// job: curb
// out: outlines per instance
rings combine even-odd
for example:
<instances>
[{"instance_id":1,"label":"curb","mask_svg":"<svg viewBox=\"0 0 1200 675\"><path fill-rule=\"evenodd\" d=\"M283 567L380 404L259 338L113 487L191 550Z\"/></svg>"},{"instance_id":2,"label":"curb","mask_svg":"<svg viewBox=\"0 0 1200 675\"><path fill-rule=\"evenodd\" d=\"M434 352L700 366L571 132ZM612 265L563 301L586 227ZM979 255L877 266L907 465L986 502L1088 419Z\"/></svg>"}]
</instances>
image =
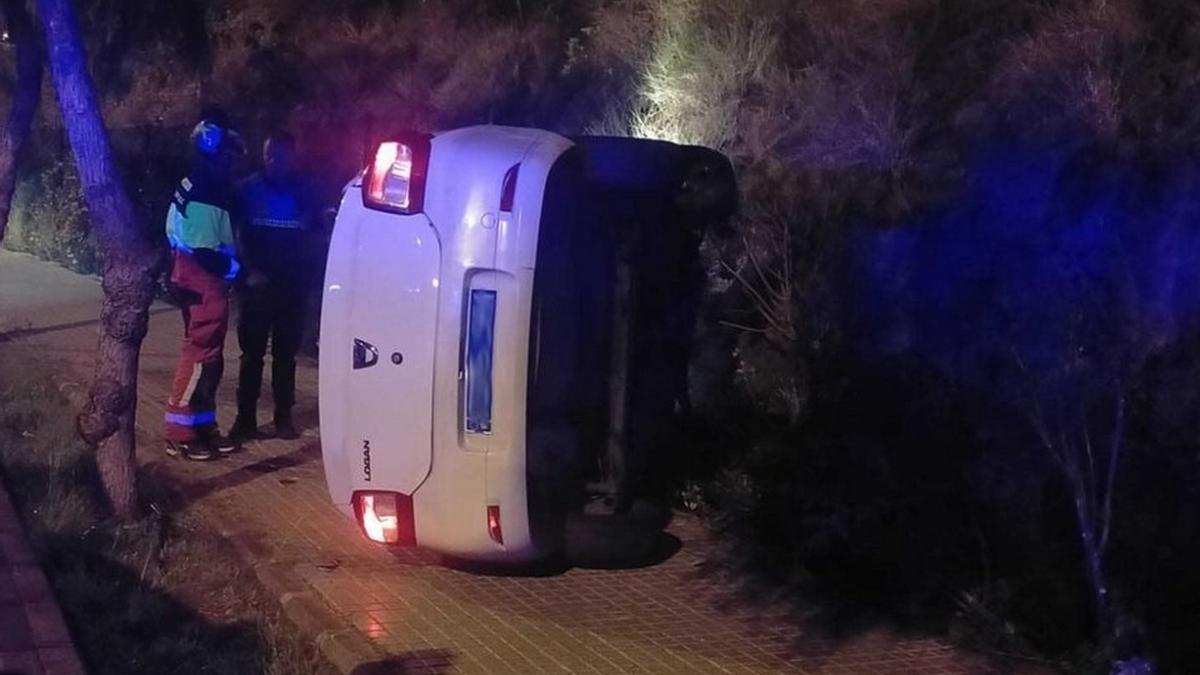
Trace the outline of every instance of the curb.
<instances>
[{"instance_id":1,"label":"curb","mask_svg":"<svg viewBox=\"0 0 1200 675\"><path fill-rule=\"evenodd\" d=\"M44 572L41 561L32 548L32 543L5 486L4 481L0 479L0 595L12 595L0 598L0 622L18 637L14 640L11 634L0 635L7 640L0 641L0 673L34 673L51 672L62 675L85 675L86 671L74 639L68 627L58 599Z\"/></svg>"},{"instance_id":2,"label":"curb","mask_svg":"<svg viewBox=\"0 0 1200 675\"><path fill-rule=\"evenodd\" d=\"M222 536L226 538L243 561L250 566L259 582L279 604L285 616L305 636L311 639L322 656L342 674L351 675L365 665L382 660L386 656L353 628L329 629L342 623L292 570L289 564L259 562L251 549L237 532L221 531Z\"/></svg>"}]
</instances>

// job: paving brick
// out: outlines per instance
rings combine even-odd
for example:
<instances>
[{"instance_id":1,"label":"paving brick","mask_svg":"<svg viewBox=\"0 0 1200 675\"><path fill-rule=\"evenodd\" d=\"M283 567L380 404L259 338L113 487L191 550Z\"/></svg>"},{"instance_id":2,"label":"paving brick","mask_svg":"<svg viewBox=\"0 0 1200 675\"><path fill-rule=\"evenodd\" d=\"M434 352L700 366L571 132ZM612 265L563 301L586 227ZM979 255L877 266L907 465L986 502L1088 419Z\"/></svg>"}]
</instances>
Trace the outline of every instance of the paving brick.
<instances>
[{"instance_id":1,"label":"paving brick","mask_svg":"<svg viewBox=\"0 0 1200 675\"><path fill-rule=\"evenodd\" d=\"M143 468L183 487L189 508L256 545L243 547L259 563L281 564L313 601L327 605L332 630L351 630L405 664L405 672L469 673L528 672L608 673L769 673L898 672L970 674L985 671L978 660L935 640L915 640L881 632L831 645L788 618L790 612L739 587L735 580L706 573L704 563L718 556L701 523L689 516L676 517L667 530L682 543L679 552L659 565L631 570L566 569L559 575L532 578L483 576L441 566L437 556L420 550L389 551L365 540L355 525L328 502L314 421L299 441L259 440L229 459L204 465L164 459L158 438L166 393L180 339L177 313L152 314L141 362L139 393L139 459ZM73 369L72 380L88 381L95 342L94 325L46 332L19 342L36 347L46 360ZM300 420L316 420L316 363L301 357L297 377ZM233 419L237 345L233 330L226 345L227 375L218 397L220 419L227 423ZM259 419L270 418L270 371L267 367Z\"/></svg>"},{"instance_id":2,"label":"paving brick","mask_svg":"<svg viewBox=\"0 0 1200 675\"><path fill-rule=\"evenodd\" d=\"M0 652L16 652L34 649L33 636L26 617L23 604L19 602L0 604Z\"/></svg>"},{"instance_id":3,"label":"paving brick","mask_svg":"<svg viewBox=\"0 0 1200 675\"><path fill-rule=\"evenodd\" d=\"M44 671L36 651L32 650L16 651L11 652L0 649L0 673L7 675L43 675Z\"/></svg>"},{"instance_id":4,"label":"paving brick","mask_svg":"<svg viewBox=\"0 0 1200 675\"><path fill-rule=\"evenodd\" d=\"M33 642L38 648L51 647L70 647L72 643L70 635L58 606L55 602L41 601L27 603L24 608L33 637Z\"/></svg>"},{"instance_id":5,"label":"paving brick","mask_svg":"<svg viewBox=\"0 0 1200 675\"><path fill-rule=\"evenodd\" d=\"M41 648L38 652L45 675L86 675L86 671L73 648Z\"/></svg>"},{"instance_id":6,"label":"paving brick","mask_svg":"<svg viewBox=\"0 0 1200 675\"><path fill-rule=\"evenodd\" d=\"M3 554L4 560L10 565L33 565L37 563L37 558L25 538L24 534L20 529L0 531L0 550ZM19 528L19 521L12 521L17 523Z\"/></svg>"},{"instance_id":7,"label":"paving brick","mask_svg":"<svg viewBox=\"0 0 1200 675\"><path fill-rule=\"evenodd\" d=\"M10 566L9 572L17 590L17 595L26 602L47 601L54 601L54 595L41 569L35 565L14 564Z\"/></svg>"},{"instance_id":8,"label":"paving brick","mask_svg":"<svg viewBox=\"0 0 1200 675\"><path fill-rule=\"evenodd\" d=\"M12 579L6 563L0 560L0 605L8 603L13 603L19 600L15 583Z\"/></svg>"}]
</instances>

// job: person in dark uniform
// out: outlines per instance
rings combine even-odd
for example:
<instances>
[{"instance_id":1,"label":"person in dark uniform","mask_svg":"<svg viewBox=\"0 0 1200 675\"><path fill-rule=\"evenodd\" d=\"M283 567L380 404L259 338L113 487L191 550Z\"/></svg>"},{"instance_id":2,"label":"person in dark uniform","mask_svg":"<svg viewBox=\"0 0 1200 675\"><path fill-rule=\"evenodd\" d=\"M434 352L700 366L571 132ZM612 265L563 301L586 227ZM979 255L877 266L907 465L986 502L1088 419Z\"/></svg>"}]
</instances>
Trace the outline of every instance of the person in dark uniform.
<instances>
[{"instance_id":1,"label":"person in dark uniform","mask_svg":"<svg viewBox=\"0 0 1200 675\"><path fill-rule=\"evenodd\" d=\"M270 134L263 147L263 170L245 180L240 186L242 212L239 216L237 237L244 267L244 281L238 288L239 307L238 336L242 352L237 393L238 413L229 436L236 440L247 440L259 436L256 411L268 341L271 345L275 435L289 440L299 436L291 414L295 399L295 367L304 324L308 288L315 278L316 263L317 213L310 190L295 169L295 142L291 135L278 131Z\"/></svg>"}]
</instances>

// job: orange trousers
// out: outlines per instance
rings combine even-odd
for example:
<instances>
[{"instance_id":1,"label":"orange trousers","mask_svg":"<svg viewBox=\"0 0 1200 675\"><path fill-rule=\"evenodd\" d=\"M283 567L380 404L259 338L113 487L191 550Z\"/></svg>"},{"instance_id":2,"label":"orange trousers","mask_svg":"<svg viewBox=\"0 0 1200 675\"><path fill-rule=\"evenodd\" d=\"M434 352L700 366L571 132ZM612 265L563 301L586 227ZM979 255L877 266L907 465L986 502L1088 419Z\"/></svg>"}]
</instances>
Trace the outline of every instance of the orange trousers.
<instances>
[{"instance_id":1,"label":"orange trousers","mask_svg":"<svg viewBox=\"0 0 1200 675\"><path fill-rule=\"evenodd\" d=\"M167 405L164 436L169 441L190 442L217 430L216 393L224 368L223 348L228 325L229 301L229 282L201 268L192 255L174 250L171 283L186 298L183 305L184 337Z\"/></svg>"}]
</instances>

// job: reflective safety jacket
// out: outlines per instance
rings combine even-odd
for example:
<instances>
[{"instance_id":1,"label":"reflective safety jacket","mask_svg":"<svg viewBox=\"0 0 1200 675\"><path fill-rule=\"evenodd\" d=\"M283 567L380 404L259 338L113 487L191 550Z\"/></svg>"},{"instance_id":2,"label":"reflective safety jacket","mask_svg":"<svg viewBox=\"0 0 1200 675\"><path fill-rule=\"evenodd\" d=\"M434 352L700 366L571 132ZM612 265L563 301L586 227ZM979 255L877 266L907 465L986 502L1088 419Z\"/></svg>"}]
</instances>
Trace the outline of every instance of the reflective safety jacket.
<instances>
[{"instance_id":1,"label":"reflective safety jacket","mask_svg":"<svg viewBox=\"0 0 1200 675\"><path fill-rule=\"evenodd\" d=\"M195 256L196 260L206 271L228 279L236 278L240 266L235 256L230 211L234 202L228 182L212 176L202 168L181 179L176 189L166 217L166 234L172 249Z\"/></svg>"}]
</instances>

